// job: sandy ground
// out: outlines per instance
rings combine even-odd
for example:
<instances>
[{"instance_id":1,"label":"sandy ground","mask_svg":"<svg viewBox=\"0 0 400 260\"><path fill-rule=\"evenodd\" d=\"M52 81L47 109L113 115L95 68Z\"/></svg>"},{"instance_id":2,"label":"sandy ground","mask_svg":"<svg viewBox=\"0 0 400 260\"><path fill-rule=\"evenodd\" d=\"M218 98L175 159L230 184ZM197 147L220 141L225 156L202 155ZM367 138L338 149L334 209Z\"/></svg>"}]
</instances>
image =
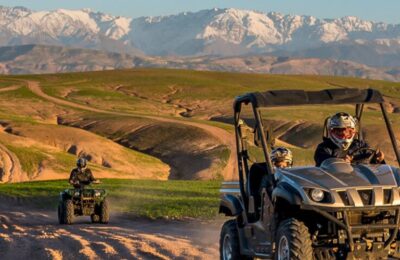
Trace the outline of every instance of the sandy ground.
<instances>
[{"instance_id":1,"label":"sandy ground","mask_svg":"<svg viewBox=\"0 0 400 260\"><path fill-rule=\"evenodd\" d=\"M161 220L156 221L132 219L125 215L112 215L109 224L105 225L99 224L91 224L88 217L78 217L73 225L60 225L57 221L56 211L29 210L25 207L8 205L2 201L0 207L0 259L6 260L11 259L53 259L57 260L64 259L219 259L218 246L219 231L222 223L218 221L206 223L197 221L186 221L182 222Z\"/></svg>"},{"instance_id":2,"label":"sandy ground","mask_svg":"<svg viewBox=\"0 0 400 260\"><path fill-rule=\"evenodd\" d=\"M200 123L168 118L153 116L141 116L143 117L161 121L188 125L200 128L208 132L213 136L220 140L222 144L228 146L231 152L230 157L226 166L222 174L225 180L233 180L237 179L236 174L237 163L236 162L236 146L235 142L234 135L225 130L218 127ZM35 94L47 100L57 104L62 105L73 107L79 109L100 113L111 114L115 115L132 116L128 113L122 113L104 110L99 109L75 103L67 100L54 97L50 96L43 92L38 82L32 81L27 81L27 87Z\"/></svg>"}]
</instances>

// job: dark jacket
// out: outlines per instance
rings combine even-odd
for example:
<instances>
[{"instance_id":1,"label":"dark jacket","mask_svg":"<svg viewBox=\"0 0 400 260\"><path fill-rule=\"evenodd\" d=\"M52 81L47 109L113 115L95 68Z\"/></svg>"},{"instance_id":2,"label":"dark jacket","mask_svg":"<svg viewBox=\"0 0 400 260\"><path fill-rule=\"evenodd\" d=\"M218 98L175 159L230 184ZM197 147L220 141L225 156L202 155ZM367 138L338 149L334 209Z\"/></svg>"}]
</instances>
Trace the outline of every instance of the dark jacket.
<instances>
[{"instance_id":1,"label":"dark jacket","mask_svg":"<svg viewBox=\"0 0 400 260\"><path fill-rule=\"evenodd\" d=\"M77 187L81 184L87 185L96 180L93 175L90 169L86 168L84 169L76 168L72 170L70 174L69 183Z\"/></svg>"},{"instance_id":2,"label":"dark jacket","mask_svg":"<svg viewBox=\"0 0 400 260\"><path fill-rule=\"evenodd\" d=\"M323 142L318 145L314 155L314 159L317 167L319 167L324 160L331 158L343 158L347 155L353 156L358 160L367 159L372 155L370 151L361 150L359 149L366 148L370 148L366 142L359 140L355 139L347 150L340 149L337 145L333 143L331 139L324 137ZM370 163L377 163L374 158Z\"/></svg>"}]
</instances>

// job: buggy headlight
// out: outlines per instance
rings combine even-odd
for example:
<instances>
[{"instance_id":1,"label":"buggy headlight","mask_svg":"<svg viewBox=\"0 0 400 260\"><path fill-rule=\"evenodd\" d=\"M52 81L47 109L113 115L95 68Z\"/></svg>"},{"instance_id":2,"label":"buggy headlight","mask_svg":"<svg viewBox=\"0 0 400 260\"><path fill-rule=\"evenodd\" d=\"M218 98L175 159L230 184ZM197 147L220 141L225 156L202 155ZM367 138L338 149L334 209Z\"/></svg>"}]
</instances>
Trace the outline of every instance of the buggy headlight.
<instances>
[{"instance_id":1,"label":"buggy headlight","mask_svg":"<svg viewBox=\"0 0 400 260\"><path fill-rule=\"evenodd\" d=\"M101 192L97 191L93 194L97 197L99 197L101 194Z\"/></svg>"},{"instance_id":2,"label":"buggy headlight","mask_svg":"<svg viewBox=\"0 0 400 260\"><path fill-rule=\"evenodd\" d=\"M313 189L310 191L310 195L313 200L317 202L321 202L324 198L324 192L322 190L318 189Z\"/></svg>"}]
</instances>

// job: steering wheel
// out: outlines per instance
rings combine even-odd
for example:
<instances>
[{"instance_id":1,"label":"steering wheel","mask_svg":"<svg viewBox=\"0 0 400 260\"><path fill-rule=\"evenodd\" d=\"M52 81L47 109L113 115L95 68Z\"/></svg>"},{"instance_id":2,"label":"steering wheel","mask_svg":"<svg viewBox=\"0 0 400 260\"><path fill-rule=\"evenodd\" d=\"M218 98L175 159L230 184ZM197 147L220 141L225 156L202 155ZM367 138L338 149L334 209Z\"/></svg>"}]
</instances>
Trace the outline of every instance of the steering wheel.
<instances>
[{"instance_id":1,"label":"steering wheel","mask_svg":"<svg viewBox=\"0 0 400 260\"><path fill-rule=\"evenodd\" d=\"M370 148L364 147L366 148L361 148L349 155L353 156L352 163L360 164L362 163L369 164L375 156L377 152L377 150Z\"/></svg>"}]
</instances>

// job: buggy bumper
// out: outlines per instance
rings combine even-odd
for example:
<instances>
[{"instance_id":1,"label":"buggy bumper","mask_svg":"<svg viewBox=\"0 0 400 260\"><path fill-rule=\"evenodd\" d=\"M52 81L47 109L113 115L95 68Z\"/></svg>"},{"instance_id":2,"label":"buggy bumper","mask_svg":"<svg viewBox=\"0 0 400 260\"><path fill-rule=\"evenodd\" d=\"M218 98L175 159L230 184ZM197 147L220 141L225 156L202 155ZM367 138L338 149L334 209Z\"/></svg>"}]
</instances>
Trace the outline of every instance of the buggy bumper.
<instances>
[{"instance_id":1,"label":"buggy bumper","mask_svg":"<svg viewBox=\"0 0 400 260\"><path fill-rule=\"evenodd\" d=\"M331 208L333 207L322 207L311 205L303 205L300 207L305 210L311 210L321 215L337 225L338 226L345 231L347 239L349 245L347 259L360 258L364 258L370 255L374 257L387 257L388 255L392 255L396 257L400 257L400 243L399 234L400 212L400 205L390 206L378 206L356 207L351 208L347 207ZM364 212L373 212L377 214L386 212L389 216L387 220L376 223L362 224L351 221L351 217L360 215ZM376 241L369 243L364 242L356 238L360 238L360 234L372 233L375 232L383 232L385 233L383 241Z\"/></svg>"}]
</instances>

